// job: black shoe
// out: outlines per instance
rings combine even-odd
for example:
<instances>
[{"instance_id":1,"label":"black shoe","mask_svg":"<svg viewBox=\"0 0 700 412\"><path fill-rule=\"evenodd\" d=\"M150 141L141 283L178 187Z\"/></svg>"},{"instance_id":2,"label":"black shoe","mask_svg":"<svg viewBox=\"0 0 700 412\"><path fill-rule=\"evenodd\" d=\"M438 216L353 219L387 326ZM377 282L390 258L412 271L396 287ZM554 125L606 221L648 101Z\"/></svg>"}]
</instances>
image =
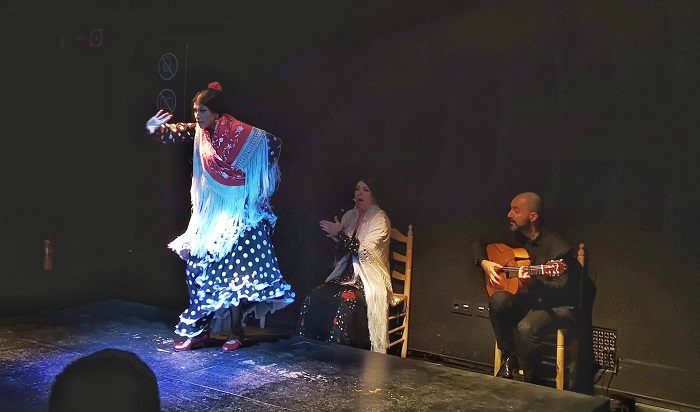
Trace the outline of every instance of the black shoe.
<instances>
[{"instance_id":1,"label":"black shoe","mask_svg":"<svg viewBox=\"0 0 700 412\"><path fill-rule=\"evenodd\" d=\"M497 374L498 377L502 377L508 379L513 379L516 372L518 368L518 364L517 355L513 354L506 357L502 363Z\"/></svg>"}]
</instances>

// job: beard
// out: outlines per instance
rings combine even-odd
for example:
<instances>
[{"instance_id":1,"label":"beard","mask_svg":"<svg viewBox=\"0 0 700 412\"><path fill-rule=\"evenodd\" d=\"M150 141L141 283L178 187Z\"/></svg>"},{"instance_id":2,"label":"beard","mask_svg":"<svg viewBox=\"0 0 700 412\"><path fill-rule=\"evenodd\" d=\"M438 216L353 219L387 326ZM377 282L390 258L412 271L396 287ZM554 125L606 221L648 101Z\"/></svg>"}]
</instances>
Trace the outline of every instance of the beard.
<instances>
[{"instance_id":1,"label":"beard","mask_svg":"<svg viewBox=\"0 0 700 412\"><path fill-rule=\"evenodd\" d=\"M526 220L519 224L518 223L517 221L511 220L510 223L510 227L509 227L512 232L523 231L528 229L531 227L532 223L530 220Z\"/></svg>"}]
</instances>

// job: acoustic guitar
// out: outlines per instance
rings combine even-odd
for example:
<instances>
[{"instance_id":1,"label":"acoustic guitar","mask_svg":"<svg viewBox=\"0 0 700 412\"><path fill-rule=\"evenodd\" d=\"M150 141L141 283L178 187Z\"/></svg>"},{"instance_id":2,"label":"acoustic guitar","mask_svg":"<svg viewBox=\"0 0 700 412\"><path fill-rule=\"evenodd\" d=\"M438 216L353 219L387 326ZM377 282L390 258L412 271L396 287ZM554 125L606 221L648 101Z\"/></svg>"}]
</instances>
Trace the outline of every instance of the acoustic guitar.
<instances>
[{"instance_id":1,"label":"acoustic guitar","mask_svg":"<svg viewBox=\"0 0 700 412\"><path fill-rule=\"evenodd\" d=\"M562 260L555 260L539 265L531 265L528 253L524 248L512 248L502 243L491 243L486 246L487 255L489 260L504 266L499 273L499 279L496 285L491 284L488 274L484 273L487 292L490 298L497 291L505 291L515 295L520 290L524 290L525 286L520 278L518 278L518 272L522 267L531 277L540 276L545 276L554 277L562 275L566 269L566 263Z\"/></svg>"}]
</instances>

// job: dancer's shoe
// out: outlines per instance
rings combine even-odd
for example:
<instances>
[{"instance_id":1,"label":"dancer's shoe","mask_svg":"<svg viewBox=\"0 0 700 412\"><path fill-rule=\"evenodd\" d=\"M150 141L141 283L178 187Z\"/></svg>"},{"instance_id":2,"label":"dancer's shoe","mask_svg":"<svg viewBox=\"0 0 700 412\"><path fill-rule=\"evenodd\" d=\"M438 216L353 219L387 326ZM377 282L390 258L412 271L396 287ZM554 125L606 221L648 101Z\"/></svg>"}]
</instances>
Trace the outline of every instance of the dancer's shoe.
<instances>
[{"instance_id":1,"label":"dancer's shoe","mask_svg":"<svg viewBox=\"0 0 700 412\"><path fill-rule=\"evenodd\" d=\"M188 351L194 349L198 347L203 347L209 339L209 331L204 331L206 332L201 333L197 336L192 338L187 338L185 341L174 344L174 350L179 352L180 351Z\"/></svg>"},{"instance_id":2,"label":"dancer's shoe","mask_svg":"<svg viewBox=\"0 0 700 412\"><path fill-rule=\"evenodd\" d=\"M233 352L240 348L241 347L241 343L238 339L234 339L229 341L228 341L222 345L221 350L222 352L226 353Z\"/></svg>"}]
</instances>

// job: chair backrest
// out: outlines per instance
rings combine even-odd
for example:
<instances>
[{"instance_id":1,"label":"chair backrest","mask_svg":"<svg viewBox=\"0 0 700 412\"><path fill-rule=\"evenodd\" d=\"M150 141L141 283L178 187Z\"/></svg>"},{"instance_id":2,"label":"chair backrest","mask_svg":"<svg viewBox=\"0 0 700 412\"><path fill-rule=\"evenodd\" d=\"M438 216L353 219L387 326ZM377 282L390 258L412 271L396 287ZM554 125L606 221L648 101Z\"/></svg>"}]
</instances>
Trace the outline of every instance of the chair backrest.
<instances>
[{"instance_id":1,"label":"chair backrest","mask_svg":"<svg viewBox=\"0 0 700 412\"><path fill-rule=\"evenodd\" d=\"M392 243L390 260L391 268L391 277L403 284L403 291L399 292L410 296L410 289L412 269L413 241L413 230L412 225L409 225L407 234L405 235L396 228L391 228L391 237Z\"/></svg>"},{"instance_id":2,"label":"chair backrest","mask_svg":"<svg viewBox=\"0 0 700 412\"><path fill-rule=\"evenodd\" d=\"M592 306L596 293L596 288L588 273L588 255L587 257L584 243L580 243L578 247L577 258L582 267L579 289L579 302L578 309L583 311L582 314L589 317L591 316Z\"/></svg>"},{"instance_id":3,"label":"chair backrest","mask_svg":"<svg viewBox=\"0 0 700 412\"><path fill-rule=\"evenodd\" d=\"M388 314L389 324L389 349L401 344L400 355L403 359L407 355L409 328L410 302L412 271L413 249L413 227L409 224L407 234L404 234L396 228L391 228L390 234L391 240L390 268L391 272L392 284L394 288L394 295L391 299L390 313Z\"/></svg>"},{"instance_id":4,"label":"chair backrest","mask_svg":"<svg viewBox=\"0 0 700 412\"><path fill-rule=\"evenodd\" d=\"M589 275L589 267L590 257L584 247L584 243L580 243L578 248L577 259L582 266L582 270L580 280L579 292L578 337L579 342L576 362L577 366L577 370L572 373L576 375L574 380L569 382L569 389L584 394L593 394L594 390L594 366L596 362L593 345L593 328L592 311L597 289L595 284Z\"/></svg>"},{"instance_id":5,"label":"chair backrest","mask_svg":"<svg viewBox=\"0 0 700 412\"><path fill-rule=\"evenodd\" d=\"M585 245L581 242L578 247L577 258L577 259L583 268L585 268L586 261L585 260Z\"/></svg>"}]
</instances>

